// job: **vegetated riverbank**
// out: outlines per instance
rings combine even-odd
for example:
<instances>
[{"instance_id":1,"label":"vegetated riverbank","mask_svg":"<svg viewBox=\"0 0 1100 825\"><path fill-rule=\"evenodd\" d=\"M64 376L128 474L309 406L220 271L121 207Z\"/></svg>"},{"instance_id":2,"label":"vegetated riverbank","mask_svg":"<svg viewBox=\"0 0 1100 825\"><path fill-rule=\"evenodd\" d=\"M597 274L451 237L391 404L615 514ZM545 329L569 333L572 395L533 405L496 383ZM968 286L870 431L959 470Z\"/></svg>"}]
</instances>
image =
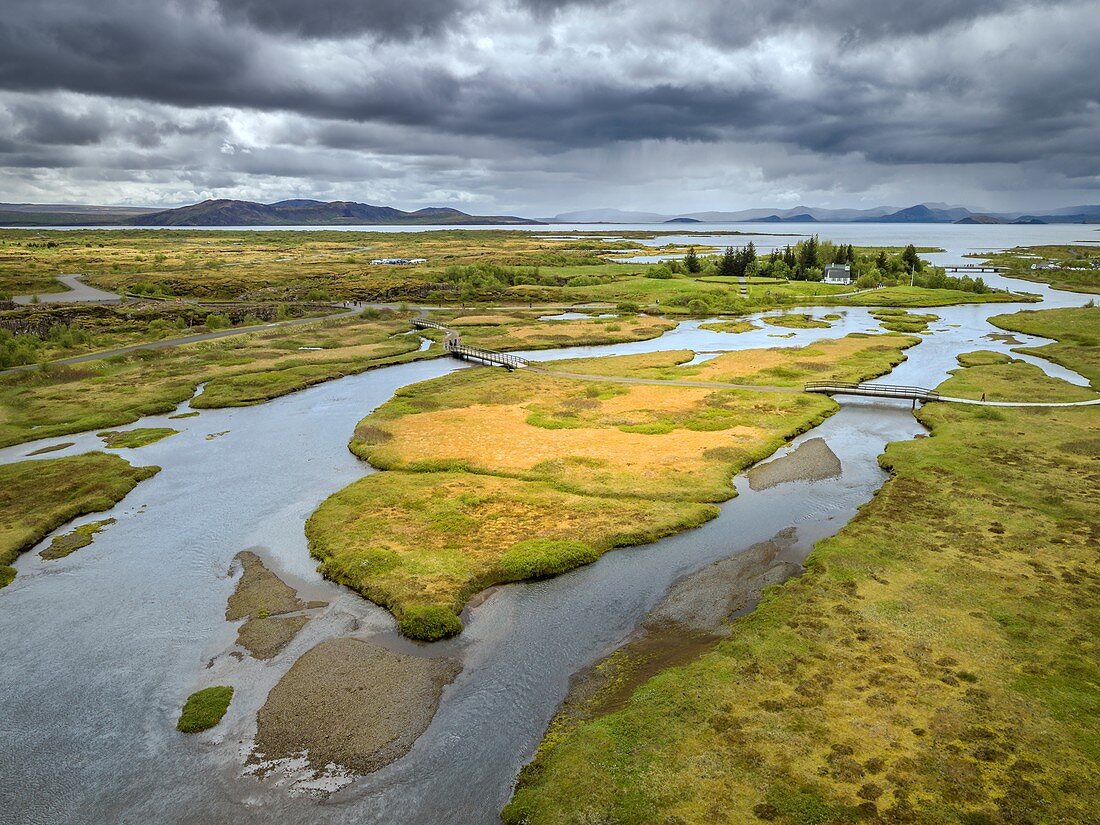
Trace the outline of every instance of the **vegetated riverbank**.
<instances>
[{"instance_id":1,"label":"vegetated riverbank","mask_svg":"<svg viewBox=\"0 0 1100 825\"><path fill-rule=\"evenodd\" d=\"M789 313L776 316L765 316L761 320L765 323L773 326L791 328L828 328L832 325L827 321L816 319L806 313Z\"/></svg>"},{"instance_id":2,"label":"vegetated riverbank","mask_svg":"<svg viewBox=\"0 0 1100 825\"><path fill-rule=\"evenodd\" d=\"M890 445L881 461L894 476L839 534L816 545L805 575L769 592L755 611L733 622L730 637L690 664L666 670L637 689L621 709L548 740L522 778L504 819L516 823L603 821L842 823L869 817L928 824L952 821L998 823L1085 822L1100 805L1100 757L1095 732L1100 716L1099 609L1097 470L1100 412L1095 408L1009 409L929 403L918 413L933 437ZM951 395L996 391L1010 381L1017 394L1059 400L1077 397L1080 388L1047 377L1031 365L978 355L939 388ZM1058 324L1100 325L1100 309L1023 313L1029 327L1057 333ZM1069 365L1083 373L1096 364L1097 346L1078 344L1058 350Z\"/></svg>"},{"instance_id":3,"label":"vegetated riverbank","mask_svg":"<svg viewBox=\"0 0 1100 825\"><path fill-rule=\"evenodd\" d=\"M613 344L634 340L654 339L676 327L676 322L660 317L623 312L609 318L572 318L568 320L539 320L545 311L523 312L505 312L498 310L490 314L476 311L467 314L433 313L433 320L439 320L461 333L463 344L502 351L551 349L565 347Z\"/></svg>"},{"instance_id":4,"label":"vegetated riverbank","mask_svg":"<svg viewBox=\"0 0 1100 825\"><path fill-rule=\"evenodd\" d=\"M19 462L0 466L0 587L6 586L15 578L16 572L12 564L20 553L32 547L53 530L71 520L85 514L109 509L128 494L139 482L156 474L160 467L136 467L116 456L97 452L78 456Z\"/></svg>"},{"instance_id":5,"label":"vegetated riverbank","mask_svg":"<svg viewBox=\"0 0 1100 825\"><path fill-rule=\"evenodd\" d=\"M735 334L749 331L761 328L757 325L748 321L720 321L708 323L700 324L700 329Z\"/></svg>"},{"instance_id":6,"label":"vegetated riverbank","mask_svg":"<svg viewBox=\"0 0 1100 825\"><path fill-rule=\"evenodd\" d=\"M461 631L458 614L473 594L495 583L553 575L591 561L612 547L644 543L702 523L718 513L713 504L733 497L732 477L835 411L836 403L824 397L768 389L776 381L796 382L804 374L841 379L882 374L904 358L902 351L917 339L890 335L856 337L783 350L754 350L722 356L685 372L768 384L756 390L592 382L533 371L467 370L402 390L359 424L350 445L353 452L386 472L370 475L329 498L307 522L307 535L324 574L392 610L403 634L431 640ZM631 373L652 363L675 364L691 358L688 352L564 362L574 369Z\"/></svg>"},{"instance_id":7,"label":"vegetated riverbank","mask_svg":"<svg viewBox=\"0 0 1100 825\"><path fill-rule=\"evenodd\" d=\"M1004 329L1056 340L1053 343L1033 348L1018 348L1019 352L1038 356L1079 372L1095 386L1100 384L1100 311L1092 307L1037 311L1024 311L1007 315L999 315L989 318L990 322Z\"/></svg>"},{"instance_id":8,"label":"vegetated riverbank","mask_svg":"<svg viewBox=\"0 0 1100 825\"><path fill-rule=\"evenodd\" d=\"M1082 293L1100 293L1100 250L1093 246L1083 245L1044 245L1028 247L1020 247L989 255L983 255L984 263L1009 267L1008 277L1049 284L1056 289ZM1044 268L1031 269L1036 263Z\"/></svg>"},{"instance_id":9,"label":"vegetated riverbank","mask_svg":"<svg viewBox=\"0 0 1100 825\"><path fill-rule=\"evenodd\" d=\"M69 366L53 366L0 378L0 447L53 436L125 425L147 415L169 412L194 395L199 384L205 382L204 392L192 401L193 408L236 406L258 403L326 380L375 368L435 356L435 352L420 353L420 340L414 336L399 335L407 330L409 314L383 313L378 317L323 322L290 329L277 329L164 350L138 350L122 356Z\"/></svg>"}]
</instances>

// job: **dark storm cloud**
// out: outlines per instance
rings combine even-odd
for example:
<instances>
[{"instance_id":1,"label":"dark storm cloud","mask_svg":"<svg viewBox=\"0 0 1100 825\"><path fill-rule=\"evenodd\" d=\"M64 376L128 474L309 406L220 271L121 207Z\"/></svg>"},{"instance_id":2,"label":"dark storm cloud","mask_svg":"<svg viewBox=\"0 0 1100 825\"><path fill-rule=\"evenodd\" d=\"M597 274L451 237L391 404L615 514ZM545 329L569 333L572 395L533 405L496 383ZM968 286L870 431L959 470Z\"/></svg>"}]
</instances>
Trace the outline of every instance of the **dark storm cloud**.
<instances>
[{"instance_id":1,"label":"dark storm cloud","mask_svg":"<svg viewBox=\"0 0 1100 825\"><path fill-rule=\"evenodd\" d=\"M347 38L366 33L385 39L403 40L439 34L463 14L467 3L460 0L313 0L304 3L300 0L216 0L226 19L247 22L260 30L286 35L297 35L309 38Z\"/></svg>"},{"instance_id":2,"label":"dark storm cloud","mask_svg":"<svg viewBox=\"0 0 1100 825\"><path fill-rule=\"evenodd\" d=\"M539 165L618 147L636 146L776 146L814 158L891 167L1029 163L1087 179L1100 137L1100 54L1095 0L923 0L823 0L666 3L655 0L311 0L97 0L9 0L0 19L0 167L134 164L134 170L207 167L212 179L280 175L331 179L359 153L393 159L389 168L364 159L353 174L439 174L446 164ZM767 174L788 174L773 157ZM483 186L513 186L482 176Z\"/></svg>"}]
</instances>

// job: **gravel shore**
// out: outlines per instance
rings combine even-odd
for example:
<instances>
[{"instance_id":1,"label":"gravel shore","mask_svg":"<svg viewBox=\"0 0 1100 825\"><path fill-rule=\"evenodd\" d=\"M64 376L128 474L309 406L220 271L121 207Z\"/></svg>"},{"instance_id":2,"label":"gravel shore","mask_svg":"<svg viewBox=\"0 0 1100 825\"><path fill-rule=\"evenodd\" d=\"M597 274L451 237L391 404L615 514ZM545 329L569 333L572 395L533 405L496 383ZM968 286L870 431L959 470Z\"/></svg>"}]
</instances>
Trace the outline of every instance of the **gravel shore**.
<instances>
[{"instance_id":1,"label":"gravel shore","mask_svg":"<svg viewBox=\"0 0 1100 825\"><path fill-rule=\"evenodd\" d=\"M841 462L822 438L814 438L804 442L791 453L763 464L757 465L747 472L751 490L760 490L795 481L817 481L840 476L842 471Z\"/></svg>"},{"instance_id":2,"label":"gravel shore","mask_svg":"<svg viewBox=\"0 0 1100 825\"><path fill-rule=\"evenodd\" d=\"M321 770L334 763L360 775L372 772L405 755L432 720L443 690L462 670L455 660L421 657L393 652L381 646L352 638L325 641L305 653L275 686L257 717L256 753L264 761L305 754L312 768Z\"/></svg>"}]
</instances>

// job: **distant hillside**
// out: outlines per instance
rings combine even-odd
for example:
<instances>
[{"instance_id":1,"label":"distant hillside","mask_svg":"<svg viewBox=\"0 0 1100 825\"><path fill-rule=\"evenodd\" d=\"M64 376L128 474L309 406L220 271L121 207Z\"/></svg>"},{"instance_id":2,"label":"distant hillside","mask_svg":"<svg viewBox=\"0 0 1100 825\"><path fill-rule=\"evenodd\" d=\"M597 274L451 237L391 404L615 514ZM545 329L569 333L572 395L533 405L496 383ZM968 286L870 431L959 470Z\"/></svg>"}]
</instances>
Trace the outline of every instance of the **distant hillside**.
<instances>
[{"instance_id":1,"label":"distant hillside","mask_svg":"<svg viewBox=\"0 0 1100 825\"><path fill-rule=\"evenodd\" d=\"M954 222L958 224L969 224L996 225L1010 223L1009 221L998 217L987 215L971 215Z\"/></svg>"},{"instance_id":2,"label":"distant hillside","mask_svg":"<svg viewBox=\"0 0 1100 825\"><path fill-rule=\"evenodd\" d=\"M598 209L560 214L547 220L552 222L657 223L684 223L691 221L710 223L957 223L975 224L1026 223L1034 224L1057 223L1100 223L1100 206L1068 207L1037 214L1020 213L994 213L940 203L924 203L902 208L882 206L865 209L840 209L799 206L787 209L771 209L759 208L725 212L715 211L668 214L641 212L625 212L614 209Z\"/></svg>"},{"instance_id":3,"label":"distant hillside","mask_svg":"<svg viewBox=\"0 0 1100 825\"><path fill-rule=\"evenodd\" d=\"M326 202L307 200L288 200L270 204L217 198L192 205L139 216L128 222L136 226L238 226L351 225L362 224L385 225L526 225L540 222L513 216L489 216L471 215L452 208L429 208L408 212L389 207L342 201Z\"/></svg>"},{"instance_id":4,"label":"distant hillside","mask_svg":"<svg viewBox=\"0 0 1100 825\"><path fill-rule=\"evenodd\" d=\"M157 211L153 208L65 204L21 204L0 203L0 226L74 226L115 225L124 224L131 219Z\"/></svg>"}]
</instances>

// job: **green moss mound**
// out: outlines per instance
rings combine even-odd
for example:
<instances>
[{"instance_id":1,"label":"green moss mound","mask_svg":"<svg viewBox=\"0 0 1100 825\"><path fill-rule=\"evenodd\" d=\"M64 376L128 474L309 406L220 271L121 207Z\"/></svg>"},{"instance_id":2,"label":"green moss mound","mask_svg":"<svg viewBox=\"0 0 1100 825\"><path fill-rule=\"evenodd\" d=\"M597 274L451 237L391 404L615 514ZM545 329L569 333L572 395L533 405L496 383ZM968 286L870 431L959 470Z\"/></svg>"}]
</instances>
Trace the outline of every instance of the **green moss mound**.
<instances>
[{"instance_id":1,"label":"green moss mound","mask_svg":"<svg viewBox=\"0 0 1100 825\"><path fill-rule=\"evenodd\" d=\"M176 727L179 732L194 733L206 730L218 724L228 709L235 689L229 686L215 686L195 692L189 696L182 710Z\"/></svg>"},{"instance_id":2,"label":"green moss mound","mask_svg":"<svg viewBox=\"0 0 1100 825\"><path fill-rule=\"evenodd\" d=\"M407 608L402 614L398 623L401 634L418 641L435 641L456 635L462 631L463 624L459 617L449 608L439 605L426 605Z\"/></svg>"}]
</instances>

